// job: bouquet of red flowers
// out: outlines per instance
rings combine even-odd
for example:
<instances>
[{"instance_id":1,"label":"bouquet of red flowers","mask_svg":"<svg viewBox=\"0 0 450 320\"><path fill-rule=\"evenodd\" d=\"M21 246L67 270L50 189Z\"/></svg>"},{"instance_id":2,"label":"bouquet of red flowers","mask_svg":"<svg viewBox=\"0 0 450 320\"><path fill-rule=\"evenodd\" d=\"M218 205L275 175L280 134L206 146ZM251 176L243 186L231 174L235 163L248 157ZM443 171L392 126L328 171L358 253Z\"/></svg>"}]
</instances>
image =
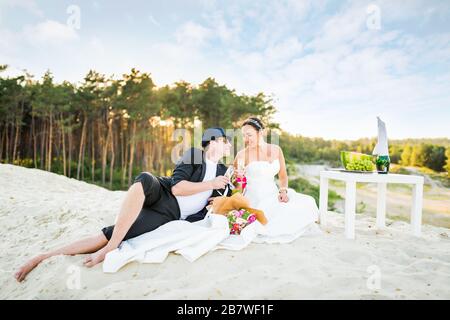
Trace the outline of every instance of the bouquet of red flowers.
<instances>
[{"instance_id":1,"label":"bouquet of red flowers","mask_svg":"<svg viewBox=\"0 0 450 320\"><path fill-rule=\"evenodd\" d=\"M227 217L229 225L230 230L230 234L235 235L239 235L241 232L243 228L252 223L256 220L256 215L244 209L240 209L238 210L232 210L228 212Z\"/></svg>"}]
</instances>

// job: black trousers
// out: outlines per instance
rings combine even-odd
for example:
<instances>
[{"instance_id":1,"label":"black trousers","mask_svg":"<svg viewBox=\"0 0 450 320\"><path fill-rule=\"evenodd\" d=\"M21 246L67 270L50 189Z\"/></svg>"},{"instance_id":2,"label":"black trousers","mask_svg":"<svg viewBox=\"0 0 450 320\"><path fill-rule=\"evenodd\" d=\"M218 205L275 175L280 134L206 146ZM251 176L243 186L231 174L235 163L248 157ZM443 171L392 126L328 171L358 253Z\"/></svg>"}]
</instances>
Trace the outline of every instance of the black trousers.
<instances>
[{"instance_id":1,"label":"black trousers","mask_svg":"<svg viewBox=\"0 0 450 320\"><path fill-rule=\"evenodd\" d=\"M151 231L168 222L180 219L180 210L176 199L169 190L162 185L158 178L147 172L142 172L135 178L134 182L141 182L145 196L145 200L142 208L137 218L128 231L123 240L124 241L128 239L136 237L147 232ZM114 229L114 225L103 228L102 231L107 239L110 240Z\"/></svg>"}]
</instances>

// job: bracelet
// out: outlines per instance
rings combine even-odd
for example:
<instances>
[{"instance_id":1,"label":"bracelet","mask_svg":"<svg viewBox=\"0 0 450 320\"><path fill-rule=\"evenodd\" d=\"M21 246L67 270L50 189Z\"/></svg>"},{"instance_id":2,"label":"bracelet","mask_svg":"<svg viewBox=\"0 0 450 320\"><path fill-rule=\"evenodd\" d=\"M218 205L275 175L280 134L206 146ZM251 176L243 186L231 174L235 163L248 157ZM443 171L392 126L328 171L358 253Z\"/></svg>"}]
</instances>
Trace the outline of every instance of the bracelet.
<instances>
[{"instance_id":1,"label":"bracelet","mask_svg":"<svg viewBox=\"0 0 450 320\"><path fill-rule=\"evenodd\" d=\"M283 191L287 193L288 189L287 191L287 188L283 188L285 187L279 189L279 193L282 193Z\"/></svg>"}]
</instances>

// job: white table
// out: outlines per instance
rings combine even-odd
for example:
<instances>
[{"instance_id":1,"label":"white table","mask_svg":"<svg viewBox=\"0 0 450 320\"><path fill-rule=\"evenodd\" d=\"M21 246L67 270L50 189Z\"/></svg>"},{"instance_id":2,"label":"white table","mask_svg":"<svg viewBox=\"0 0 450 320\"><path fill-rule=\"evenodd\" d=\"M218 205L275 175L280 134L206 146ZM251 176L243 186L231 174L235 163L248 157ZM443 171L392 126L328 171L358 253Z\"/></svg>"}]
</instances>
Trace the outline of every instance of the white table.
<instances>
[{"instance_id":1,"label":"white table","mask_svg":"<svg viewBox=\"0 0 450 320\"><path fill-rule=\"evenodd\" d=\"M423 187L424 179L422 176L394 174L362 173L352 173L333 170L325 170L320 172L320 201L319 205L320 215L320 225L326 227L326 218L328 203L328 189L329 179L344 181L346 183L345 204L345 235L347 239L355 239L355 219L356 197L356 182L377 183L378 185L376 223L377 228L385 228L386 206L386 193L387 183L413 184L413 196L411 212L411 223L412 231L415 236L420 236L421 232L422 209L423 203Z\"/></svg>"}]
</instances>

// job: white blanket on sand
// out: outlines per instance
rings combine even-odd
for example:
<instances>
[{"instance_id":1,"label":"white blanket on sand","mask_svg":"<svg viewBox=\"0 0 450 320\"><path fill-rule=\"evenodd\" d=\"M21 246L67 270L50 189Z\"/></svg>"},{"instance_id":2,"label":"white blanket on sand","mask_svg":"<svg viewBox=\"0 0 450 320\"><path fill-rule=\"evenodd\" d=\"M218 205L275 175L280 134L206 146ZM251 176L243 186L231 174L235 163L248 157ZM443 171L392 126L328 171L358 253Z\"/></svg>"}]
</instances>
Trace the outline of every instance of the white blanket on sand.
<instances>
[{"instance_id":1,"label":"white blanket on sand","mask_svg":"<svg viewBox=\"0 0 450 320\"><path fill-rule=\"evenodd\" d=\"M251 242L268 242L263 240L258 240L258 234L264 231L264 226L257 221L249 225L243 229L240 235L230 235L227 218L223 215L209 214L203 220L192 223L182 220L172 221L151 232L146 233L126 241L122 242L118 249L112 251L107 254L103 263L103 271L107 273L117 272L122 267L128 263L134 261L145 263L162 263L171 251L181 255L189 261L192 262L208 252L219 249L240 250L244 248ZM286 243L292 241L309 230L302 229L302 231L295 234L289 235L284 234L270 239L270 243ZM311 227L309 232L316 233L318 228Z\"/></svg>"}]
</instances>

